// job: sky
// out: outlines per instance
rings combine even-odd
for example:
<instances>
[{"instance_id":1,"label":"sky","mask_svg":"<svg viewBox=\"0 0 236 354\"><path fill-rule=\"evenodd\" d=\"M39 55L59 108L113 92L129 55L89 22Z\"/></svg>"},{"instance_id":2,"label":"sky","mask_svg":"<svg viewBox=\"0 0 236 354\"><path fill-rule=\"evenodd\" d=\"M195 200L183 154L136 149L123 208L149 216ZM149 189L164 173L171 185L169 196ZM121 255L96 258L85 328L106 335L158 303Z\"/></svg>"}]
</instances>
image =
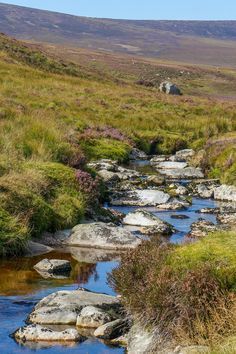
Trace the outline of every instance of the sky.
<instances>
[{"instance_id":1,"label":"sky","mask_svg":"<svg viewBox=\"0 0 236 354\"><path fill-rule=\"evenodd\" d=\"M82 16L97 17L135 19L148 19L193 20L236 20L236 0L171 0L167 1L159 0L31 0L1 1L0 2L55 11Z\"/></svg>"}]
</instances>

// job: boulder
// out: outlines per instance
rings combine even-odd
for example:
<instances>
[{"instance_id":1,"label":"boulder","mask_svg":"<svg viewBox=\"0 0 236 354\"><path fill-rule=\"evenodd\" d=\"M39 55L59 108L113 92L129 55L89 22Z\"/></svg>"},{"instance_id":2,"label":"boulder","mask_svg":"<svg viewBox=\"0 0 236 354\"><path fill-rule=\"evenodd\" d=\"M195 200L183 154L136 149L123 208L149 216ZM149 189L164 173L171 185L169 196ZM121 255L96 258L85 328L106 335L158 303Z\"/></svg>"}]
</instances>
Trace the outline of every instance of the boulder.
<instances>
[{"instance_id":1,"label":"boulder","mask_svg":"<svg viewBox=\"0 0 236 354\"><path fill-rule=\"evenodd\" d=\"M129 156L130 160L143 160L147 159L147 154L144 152L136 148L133 148L131 151Z\"/></svg>"},{"instance_id":2,"label":"boulder","mask_svg":"<svg viewBox=\"0 0 236 354\"><path fill-rule=\"evenodd\" d=\"M47 274L64 275L69 276L71 270L71 266L70 262L66 260L48 259L43 259L34 266L34 269L40 273L41 274Z\"/></svg>"},{"instance_id":3,"label":"boulder","mask_svg":"<svg viewBox=\"0 0 236 354\"><path fill-rule=\"evenodd\" d=\"M180 90L176 85L169 81L165 81L161 83L159 88L160 92L161 92L171 95L181 95L181 91Z\"/></svg>"},{"instance_id":4,"label":"boulder","mask_svg":"<svg viewBox=\"0 0 236 354\"><path fill-rule=\"evenodd\" d=\"M119 174L108 170L100 170L99 169L98 174L102 179L105 183L112 183L119 182L120 180Z\"/></svg>"},{"instance_id":5,"label":"boulder","mask_svg":"<svg viewBox=\"0 0 236 354\"><path fill-rule=\"evenodd\" d=\"M189 167L185 167L187 168L169 169L160 169L159 172L160 173L172 179L195 179L204 178L204 175L201 169L199 168Z\"/></svg>"},{"instance_id":6,"label":"boulder","mask_svg":"<svg viewBox=\"0 0 236 354\"><path fill-rule=\"evenodd\" d=\"M178 186L178 187L175 191L176 195L181 195L179 196L187 195L188 193L188 189L186 187L182 186Z\"/></svg>"},{"instance_id":7,"label":"boulder","mask_svg":"<svg viewBox=\"0 0 236 354\"><path fill-rule=\"evenodd\" d=\"M93 306L88 306L83 308L81 312L77 318L76 326L78 327L89 328L97 328L113 320L112 316L103 310L100 309Z\"/></svg>"},{"instance_id":8,"label":"boulder","mask_svg":"<svg viewBox=\"0 0 236 354\"><path fill-rule=\"evenodd\" d=\"M170 195L162 191L145 189L146 190L139 190L129 191L120 199L112 200L110 204L118 206L120 205L139 206L156 206L160 204L164 204L168 202L170 198Z\"/></svg>"},{"instance_id":9,"label":"boulder","mask_svg":"<svg viewBox=\"0 0 236 354\"><path fill-rule=\"evenodd\" d=\"M119 250L133 248L137 247L141 241L130 232L121 227L118 227L114 224L110 223L108 224L100 222L94 222L96 223L85 224L81 224L76 226L72 229L72 233L67 241L67 245L72 246L86 247L108 249L115 250Z\"/></svg>"},{"instance_id":10,"label":"boulder","mask_svg":"<svg viewBox=\"0 0 236 354\"><path fill-rule=\"evenodd\" d=\"M195 155L195 151L191 149L183 149L185 150L180 150L176 152L175 157L176 157L176 161L184 161L190 159Z\"/></svg>"},{"instance_id":11,"label":"boulder","mask_svg":"<svg viewBox=\"0 0 236 354\"><path fill-rule=\"evenodd\" d=\"M227 201L236 201L236 188L235 186L225 185L221 185L221 186L214 189L214 199L218 200Z\"/></svg>"},{"instance_id":12,"label":"boulder","mask_svg":"<svg viewBox=\"0 0 236 354\"><path fill-rule=\"evenodd\" d=\"M33 324L28 326L22 327L15 332L13 336L18 342L25 342L29 341L36 342L42 342L40 341L47 342L81 342L85 340L85 338L79 334L77 330L73 328L66 329L62 331L55 331L49 328L38 325Z\"/></svg>"},{"instance_id":13,"label":"boulder","mask_svg":"<svg viewBox=\"0 0 236 354\"><path fill-rule=\"evenodd\" d=\"M101 160L94 162L89 163L88 166L89 167L94 169L98 171L103 170L105 170L113 172L118 172L118 168L117 161L115 161L107 159L101 159Z\"/></svg>"},{"instance_id":14,"label":"boulder","mask_svg":"<svg viewBox=\"0 0 236 354\"><path fill-rule=\"evenodd\" d=\"M94 335L95 337L100 338L106 340L110 340L121 336L127 332L129 328L129 323L127 319L118 319L111 322L105 324L99 327L95 330Z\"/></svg>"},{"instance_id":15,"label":"boulder","mask_svg":"<svg viewBox=\"0 0 236 354\"><path fill-rule=\"evenodd\" d=\"M154 187L152 186L161 186L165 184L165 178L163 176L157 175L151 175L147 177L145 182L146 184L146 185Z\"/></svg>"},{"instance_id":16,"label":"boulder","mask_svg":"<svg viewBox=\"0 0 236 354\"><path fill-rule=\"evenodd\" d=\"M155 165L161 162L167 161L169 158L169 156L165 155L156 155L158 156L154 156L150 161L151 166L152 165Z\"/></svg>"},{"instance_id":17,"label":"boulder","mask_svg":"<svg viewBox=\"0 0 236 354\"><path fill-rule=\"evenodd\" d=\"M146 228L141 230L144 234L170 234L172 231L172 227L151 213L148 212L143 210L137 210L135 211L130 213L124 218L123 223L127 225L130 225L144 227Z\"/></svg>"},{"instance_id":18,"label":"boulder","mask_svg":"<svg viewBox=\"0 0 236 354\"><path fill-rule=\"evenodd\" d=\"M202 198L212 198L214 194L214 190L213 188L209 188L204 184L199 184L197 187L197 192L198 196L200 196Z\"/></svg>"},{"instance_id":19,"label":"boulder","mask_svg":"<svg viewBox=\"0 0 236 354\"><path fill-rule=\"evenodd\" d=\"M128 343L127 348L128 354L151 354L157 353L155 346L156 344L156 339L158 338L158 334L151 330L147 330L142 326L138 324L135 324L131 329L129 333L128 334Z\"/></svg>"},{"instance_id":20,"label":"boulder","mask_svg":"<svg viewBox=\"0 0 236 354\"><path fill-rule=\"evenodd\" d=\"M52 324L55 325L75 325L77 321L77 318L80 314L83 308L89 306L94 306L101 309L107 310L119 311L121 306L118 298L113 296L85 291L81 290L77 290L73 291L60 291L53 293L46 297L41 300L35 307L34 311L30 315L28 319L29 322L46 325Z\"/></svg>"}]
</instances>

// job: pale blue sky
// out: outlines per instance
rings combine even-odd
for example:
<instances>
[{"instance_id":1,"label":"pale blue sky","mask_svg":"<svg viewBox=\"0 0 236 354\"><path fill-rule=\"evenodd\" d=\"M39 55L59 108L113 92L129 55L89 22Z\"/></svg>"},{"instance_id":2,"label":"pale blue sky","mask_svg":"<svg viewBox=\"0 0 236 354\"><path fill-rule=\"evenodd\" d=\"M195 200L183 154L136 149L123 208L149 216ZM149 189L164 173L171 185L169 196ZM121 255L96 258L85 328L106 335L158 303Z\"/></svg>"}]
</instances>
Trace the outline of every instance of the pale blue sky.
<instances>
[{"instance_id":1,"label":"pale blue sky","mask_svg":"<svg viewBox=\"0 0 236 354\"><path fill-rule=\"evenodd\" d=\"M182 20L186 19L211 20L236 20L236 0L163 0L80 0L18 0L0 1L6 3L38 8L67 13L84 16L116 18L143 19L173 19Z\"/></svg>"}]
</instances>

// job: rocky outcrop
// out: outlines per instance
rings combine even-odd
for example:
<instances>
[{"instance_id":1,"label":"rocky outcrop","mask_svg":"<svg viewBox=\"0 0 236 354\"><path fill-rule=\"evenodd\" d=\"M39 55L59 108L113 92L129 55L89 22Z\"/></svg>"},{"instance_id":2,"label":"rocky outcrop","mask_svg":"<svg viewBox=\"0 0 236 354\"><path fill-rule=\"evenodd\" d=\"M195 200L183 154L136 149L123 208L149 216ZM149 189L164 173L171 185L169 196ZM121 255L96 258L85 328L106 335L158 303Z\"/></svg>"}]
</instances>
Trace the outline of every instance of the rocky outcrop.
<instances>
[{"instance_id":1,"label":"rocky outcrop","mask_svg":"<svg viewBox=\"0 0 236 354\"><path fill-rule=\"evenodd\" d=\"M53 276L54 275L59 276L57 275L69 276L71 269L71 265L69 261L65 260L48 259L44 259L42 260L34 266L34 269L37 271L46 278L49 276Z\"/></svg>"},{"instance_id":2,"label":"rocky outcrop","mask_svg":"<svg viewBox=\"0 0 236 354\"><path fill-rule=\"evenodd\" d=\"M182 94L180 90L176 85L169 81L165 81L161 83L159 88L160 92L167 93L165 94L172 95L180 95Z\"/></svg>"},{"instance_id":3,"label":"rocky outcrop","mask_svg":"<svg viewBox=\"0 0 236 354\"><path fill-rule=\"evenodd\" d=\"M201 197L202 198L207 198L205 199L209 198L208 199L213 197L214 195L214 187L208 187L207 185L203 184L199 184L196 189L197 189L197 195Z\"/></svg>"},{"instance_id":4,"label":"rocky outcrop","mask_svg":"<svg viewBox=\"0 0 236 354\"><path fill-rule=\"evenodd\" d=\"M83 309L84 308L89 306L93 306L106 311L111 310L115 311L115 312L120 310L120 303L117 297L80 290L76 290L74 291L59 291L48 296L44 298L36 305L34 310L28 318L29 322L46 325L52 324L55 325L63 324L64 325L75 325L78 317Z\"/></svg>"},{"instance_id":5,"label":"rocky outcrop","mask_svg":"<svg viewBox=\"0 0 236 354\"><path fill-rule=\"evenodd\" d=\"M86 338L80 335L76 329L72 328L66 329L63 331L55 331L49 328L38 325L33 324L28 326L22 327L15 332L13 336L18 342L25 342L29 341L36 342L42 342L40 341L47 342L81 342L85 340Z\"/></svg>"},{"instance_id":6,"label":"rocky outcrop","mask_svg":"<svg viewBox=\"0 0 236 354\"><path fill-rule=\"evenodd\" d=\"M220 229L219 228L219 227L213 223L212 222L201 219L199 219L199 220L191 225L191 231L187 236L187 238L196 239L204 237L208 235L208 233L214 232Z\"/></svg>"},{"instance_id":7,"label":"rocky outcrop","mask_svg":"<svg viewBox=\"0 0 236 354\"><path fill-rule=\"evenodd\" d=\"M71 237L66 241L66 245L71 246L86 247L108 249L115 250L119 250L133 248L137 247L141 241L130 232L121 227L117 227L117 226L111 223L108 224L100 222L96 222L98 223L82 224L78 225L72 229Z\"/></svg>"},{"instance_id":8,"label":"rocky outcrop","mask_svg":"<svg viewBox=\"0 0 236 354\"><path fill-rule=\"evenodd\" d=\"M235 201L236 203L236 187L234 186L225 185L221 185L221 186L214 189L214 199L218 200L227 201Z\"/></svg>"},{"instance_id":9,"label":"rocky outcrop","mask_svg":"<svg viewBox=\"0 0 236 354\"><path fill-rule=\"evenodd\" d=\"M217 216L217 220L220 224L224 224L228 226L229 227L236 226L236 213L233 213L229 214L220 214Z\"/></svg>"},{"instance_id":10,"label":"rocky outcrop","mask_svg":"<svg viewBox=\"0 0 236 354\"><path fill-rule=\"evenodd\" d=\"M192 149L185 149L177 151L175 155L174 154L175 160L176 161L185 161L190 159L195 155L195 151Z\"/></svg>"}]
</instances>

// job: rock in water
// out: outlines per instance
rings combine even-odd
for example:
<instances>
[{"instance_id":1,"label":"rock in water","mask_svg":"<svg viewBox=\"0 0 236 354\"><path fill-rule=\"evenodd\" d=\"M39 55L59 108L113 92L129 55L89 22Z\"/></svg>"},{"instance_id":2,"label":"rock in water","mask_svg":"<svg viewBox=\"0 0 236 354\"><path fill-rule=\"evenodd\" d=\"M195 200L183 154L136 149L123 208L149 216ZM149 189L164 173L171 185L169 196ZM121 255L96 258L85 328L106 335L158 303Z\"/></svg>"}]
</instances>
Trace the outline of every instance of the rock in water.
<instances>
[{"instance_id":1,"label":"rock in water","mask_svg":"<svg viewBox=\"0 0 236 354\"><path fill-rule=\"evenodd\" d=\"M197 179L204 178L204 175L201 169L199 168L189 167L188 167L181 169L182 168L174 169L160 169L159 172L164 175L170 178L175 179Z\"/></svg>"},{"instance_id":2,"label":"rock in water","mask_svg":"<svg viewBox=\"0 0 236 354\"><path fill-rule=\"evenodd\" d=\"M72 328L67 329L63 331L55 331L51 329L37 325L33 324L28 326L22 327L15 332L13 336L19 342L28 342L26 341L39 342L41 341L46 342L81 342L86 339L85 338L79 334L77 330Z\"/></svg>"},{"instance_id":3,"label":"rock in water","mask_svg":"<svg viewBox=\"0 0 236 354\"><path fill-rule=\"evenodd\" d=\"M156 206L160 204L164 204L168 202L170 198L170 195L161 191L145 189L146 190L139 190L129 191L121 198L112 200L111 203L113 205L120 205L139 206Z\"/></svg>"},{"instance_id":4,"label":"rock in water","mask_svg":"<svg viewBox=\"0 0 236 354\"><path fill-rule=\"evenodd\" d=\"M59 291L52 294L44 298L36 305L34 310L28 318L29 322L46 325L52 324L57 325L61 324L68 325L75 325L77 321L77 317L81 314L82 309L88 306L94 306L100 309L107 311L111 310L115 312L120 310L121 307L119 299L117 297L85 291L79 290L74 291Z\"/></svg>"},{"instance_id":5,"label":"rock in water","mask_svg":"<svg viewBox=\"0 0 236 354\"><path fill-rule=\"evenodd\" d=\"M121 319L117 319L117 320L104 324L104 325L97 328L94 333L94 336L99 338L107 340L116 338L121 336L127 332L129 328L129 325L127 320Z\"/></svg>"},{"instance_id":6,"label":"rock in water","mask_svg":"<svg viewBox=\"0 0 236 354\"><path fill-rule=\"evenodd\" d=\"M68 276L71 270L71 266L70 262L66 260L48 259L44 259L42 260L34 266L34 269L40 273L45 273L59 275L64 275Z\"/></svg>"},{"instance_id":7,"label":"rock in water","mask_svg":"<svg viewBox=\"0 0 236 354\"><path fill-rule=\"evenodd\" d=\"M170 95L181 95L181 91L180 90L176 85L171 82L167 81L161 83L159 88L161 93L162 92Z\"/></svg>"},{"instance_id":8,"label":"rock in water","mask_svg":"<svg viewBox=\"0 0 236 354\"><path fill-rule=\"evenodd\" d=\"M137 237L127 230L121 227L117 227L117 226L111 223L108 224L100 222L96 222L98 223L82 224L78 225L72 229L72 233L67 242L68 245L73 246L88 247L119 250L125 249L134 248L140 244L141 242Z\"/></svg>"},{"instance_id":9,"label":"rock in water","mask_svg":"<svg viewBox=\"0 0 236 354\"><path fill-rule=\"evenodd\" d=\"M144 234L170 234L172 231L172 226L163 221L151 213L148 212L143 210L137 210L128 214L127 214L123 221L124 224L129 225L142 227L146 228L141 230Z\"/></svg>"},{"instance_id":10,"label":"rock in water","mask_svg":"<svg viewBox=\"0 0 236 354\"><path fill-rule=\"evenodd\" d=\"M77 327L90 328L97 328L113 320L112 316L103 310L100 309L93 306L90 306L83 308L80 314L77 318L77 324L76 322Z\"/></svg>"},{"instance_id":11,"label":"rock in water","mask_svg":"<svg viewBox=\"0 0 236 354\"><path fill-rule=\"evenodd\" d=\"M236 201L236 187L234 186L225 185L221 185L221 186L214 189L214 199L218 200L227 201Z\"/></svg>"}]
</instances>

